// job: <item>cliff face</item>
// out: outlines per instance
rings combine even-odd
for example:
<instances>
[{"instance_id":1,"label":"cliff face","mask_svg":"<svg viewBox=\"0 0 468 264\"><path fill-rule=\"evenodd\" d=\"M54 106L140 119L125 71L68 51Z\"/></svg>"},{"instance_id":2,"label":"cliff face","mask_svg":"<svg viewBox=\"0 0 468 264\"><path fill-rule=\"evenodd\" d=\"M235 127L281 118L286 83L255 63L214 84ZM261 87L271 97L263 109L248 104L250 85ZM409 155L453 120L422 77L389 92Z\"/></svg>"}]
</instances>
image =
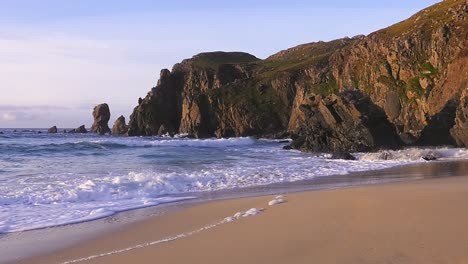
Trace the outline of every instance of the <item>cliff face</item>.
<instances>
[{"instance_id":1,"label":"cliff face","mask_svg":"<svg viewBox=\"0 0 468 264\"><path fill-rule=\"evenodd\" d=\"M409 144L429 145L446 144L467 144L459 137L466 137L465 107L460 106L461 94L467 90L468 60L467 32L468 24L466 20L468 9L465 0L446 0L416 14L407 20L369 35L301 45L278 53L264 60L260 60L246 53L203 53L175 65L171 71L163 69L159 82L138 105L130 118L128 135L159 135L167 133L187 133L196 137L265 136L279 136L288 133L305 137L321 132L310 128L321 121L310 116L311 111L303 111L315 107L310 100L311 96L325 97L334 93L339 102L347 103L348 90L357 92L374 107L383 111L365 109L357 115L354 123L344 124L343 129L357 129L364 118L387 123L402 142ZM300 145L302 150L316 150L316 141ZM344 145L343 149L358 149L357 145ZM381 143L372 143L369 147L378 147ZM324 132L324 137L332 136Z\"/></svg>"}]
</instances>

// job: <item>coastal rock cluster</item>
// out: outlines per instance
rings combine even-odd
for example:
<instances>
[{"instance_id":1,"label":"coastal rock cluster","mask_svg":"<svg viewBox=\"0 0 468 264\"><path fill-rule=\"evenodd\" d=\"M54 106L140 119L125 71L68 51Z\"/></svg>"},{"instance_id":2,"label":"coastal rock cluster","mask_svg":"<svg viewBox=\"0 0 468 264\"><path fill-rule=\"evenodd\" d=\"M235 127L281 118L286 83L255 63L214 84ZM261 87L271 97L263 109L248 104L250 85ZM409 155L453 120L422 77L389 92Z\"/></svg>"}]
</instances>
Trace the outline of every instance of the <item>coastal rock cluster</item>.
<instances>
[{"instance_id":1,"label":"coastal rock cluster","mask_svg":"<svg viewBox=\"0 0 468 264\"><path fill-rule=\"evenodd\" d=\"M245 136L278 137L290 136L296 139L290 147L308 151L367 150L379 148L391 148L403 145L437 145L454 144L466 147L467 115L466 103L468 50L466 17L468 10L465 0L446 0L428 8L399 23L366 36L359 36L331 41L306 44L282 51L263 60L246 53L236 52L220 52L202 53L175 65L171 71L163 69L157 84L144 98L140 98L129 120L128 136L186 133L196 138Z\"/></svg>"},{"instance_id":2,"label":"coastal rock cluster","mask_svg":"<svg viewBox=\"0 0 468 264\"><path fill-rule=\"evenodd\" d=\"M106 134L119 135L127 135L128 127L126 124L125 117L121 116L117 118L113 126L112 131L109 127L108 124L111 115L110 110L108 104L104 103L95 106L92 113L94 120L93 124L90 130L91 133L96 133L102 135ZM85 125L82 125L77 128L68 131L64 130L63 133L88 133L88 131L85 127ZM48 129L48 133L58 133L58 129L57 126L53 126Z\"/></svg>"},{"instance_id":3,"label":"coastal rock cluster","mask_svg":"<svg viewBox=\"0 0 468 264\"><path fill-rule=\"evenodd\" d=\"M68 133L88 133L87 128L86 130L85 125L82 125L78 127L79 128L69 130Z\"/></svg>"},{"instance_id":4,"label":"coastal rock cluster","mask_svg":"<svg viewBox=\"0 0 468 264\"><path fill-rule=\"evenodd\" d=\"M123 136L142 136L186 134L194 138L251 136L274 138L292 138L293 142L284 148L312 152L334 152L336 157L352 159L348 152L392 149L407 145L425 146L444 145L468 146L468 23L466 19L468 8L465 0L445 0L418 13L406 20L366 36L348 37L327 42L308 43L281 51L263 60L244 52L211 52L198 54L173 66L172 70L162 69L157 83L144 98L139 98L127 125L124 116L117 117L111 130L108 125L111 115L109 106L105 103L95 106L92 113L94 121L89 131L100 135L109 134ZM81 125L67 133L87 133L85 126ZM58 128L54 126L48 129L48 133L58 133ZM427 156L428 161L437 157Z\"/></svg>"},{"instance_id":5,"label":"coastal rock cluster","mask_svg":"<svg viewBox=\"0 0 468 264\"><path fill-rule=\"evenodd\" d=\"M216 52L202 53L173 66L172 70L162 69L156 86L152 88L144 98L139 98L127 125L124 116L117 118L111 130L108 125L111 116L109 107L106 103L97 105L93 111L94 122L89 132L101 134L140 136L186 134L195 138L252 136L276 138L290 137L295 139L286 149L298 149L303 151L345 153L349 151L366 151L384 148L397 148L404 145L447 145L468 146L468 52L466 16L468 12L466 2L461 0L447 0L428 8L401 22L368 35L300 45L277 53L262 61L249 53L235 52ZM81 126L68 133L87 133L85 126ZM49 129L48 133L57 133L57 126Z\"/></svg>"}]
</instances>

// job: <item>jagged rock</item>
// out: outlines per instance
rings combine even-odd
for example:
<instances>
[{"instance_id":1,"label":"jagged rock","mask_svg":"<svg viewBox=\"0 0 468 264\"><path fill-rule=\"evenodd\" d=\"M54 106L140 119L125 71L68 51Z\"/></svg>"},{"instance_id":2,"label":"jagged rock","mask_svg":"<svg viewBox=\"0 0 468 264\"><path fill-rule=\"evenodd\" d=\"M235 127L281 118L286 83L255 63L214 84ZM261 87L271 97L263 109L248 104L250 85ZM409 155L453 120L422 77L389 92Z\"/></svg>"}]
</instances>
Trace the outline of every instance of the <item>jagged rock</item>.
<instances>
[{"instance_id":1,"label":"jagged rock","mask_svg":"<svg viewBox=\"0 0 468 264\"><path fill-rule=\"evenodd\" d=\"M125 118L122 114L121 116L117 118L113 126L111 134L114 135L124 135L127 133L128 129L127 125L126 124Z\"/></svg>"},{"instance_id":2,"label":"jagged rock","mask_svg":"<svg viewBox=\"0 0 468 264\"><path fill-rule=\"evenodd\" d=\"M71 129L68 133L88 133L88 131L86 129L84 125L83 125L79 126L79 127L75 129Z\"/></svg>"},{"instance_id":3,"label":"jagged rock","mask_svg":"<svg viewBox=\"0 0 468 264\"><path fill-rule=\"evenodd\" d=\"M355 157L351 154L348 152L336 152L332 154L331 159L335 159L350 160L356 160L356 157Z\"/></svg>"},{"instance_id":4,"label":"jagged rock","mask_svg":"<svg viewBox=\"0 0 468 264\"><path fill-rule=\"evenodd\" d=\"M55 126L52 127L48 129L48 133L57 133L58 131L57 127Z\"/></svg>"},{"instance_id":5,"label":"jagged rock","mask_svg":"<svg viewBox=\"0 0 468 264\"><path fill-rule=\"evenodd\" d=\"M162 70L157 84L144 98L140 99L130 118L128 135L132 136L147 135L159 135L163 132L187 134L197 137L222 137L245 136L270 137L285 132L302 135L303 144L293 142L300 150L333 152L342 148L347 151L397 146L388 142L403 141L407 144L434 145L463 142L465 128L463 116L454 110L462 92L466 89L468 54L466 42L466 0L450 0L438 3L422 11L405 21L365 36L304 44L277 53L262 61L249 54L220 52L202 53L175 65L171 70ZM348 90L361 92L362 96L346 98ZM384 136L390 133L385 129L390 127L391 139L387 141ZM337 98L327 98L333 94L342 94ZM318 113L320 117L310 117L310 113ZM399 139L393 138L395 129ZM313 132L319 135L312 139ZM446 15L449 8L452 15Z\"/></svg>"},{"instance_id":6,"label":"jagged rock","mask_svg":"<svg viewBox=\"0 0 468 264\"><path fill-rule=\"evenodd\" d=\"M168 135L172 137L174 136L174 131L175 131L172 127L166 128L166 125L164 124L162 124L159 129L158 131L158 135ZM168 127L171 124L167 124Z\"/></svg>"},{"instance_id":7,"label":"jagged rock","mask_svg":"<svg viewBox=\"0 0 468 264\"><path fill-rule=\"evenodd\" d=\"M100 104L94 107L93 114L94 122L90 130L90 132L95 133L97 133L101 135L112 132L111 131L109 127L108 123L110 119L110 112L108 104L104 103L105 104Z\"/></svg>"},{"instance_id":8,"label":"jagged rock","mask_svg":"<svg viewBox=\"0 0 468 264\"><path fill-rule=\"evenodd\" d=\"M4 132L2 131L0 131L0 134L4 134Z\"/></svg>"},{"instance_id":9,"label":"jagged rock","mask_svg":"<svg viewBox=\"0 0 468 264\"><path fill-rule=\"evenodd\" d=\"M464 91L459 101L459 104L456 111L455 124L451 130L451 134L456 142L457 145L463 147L468 147L468 88L464 90Z\"/></svg>"},{"instance_id":10,"label":"jagged rock","mask_svg":"<svg viewBox=\"0 0 468 264\"><path fill-rule=\"evenodd\" d=\"M67 133L67 129L66 131L64 128L63 133Z\"/></svg>"},{"instance_id":11,"label":"jagged rock","mask_svg":"<svg viewBox=\"0 0 468 264\"><path fill-rule=\"evenodd\" d=\"M303 124L298 133L302 136L294 140L291 145L293 148L309 152L327 152L366 151L379 148L395 148L399 147L401 143L392 124L388 121L384 111L379 107L372 103L370 99L356 91L348 91L339 95L331 95L324 97L317 95L311 95L315 100L307 100L303 102L301 109L304 117Z\"/></svg>"},{"instance_id":12,"label":"jagged rock","mask_svg":"<svg viewBox=\"0 0 468 264\"><path fill-rule=\"evenodd\" d=\"M433 161L438 159L439 158L435 155L431 153L429 153L421 157L423 159L427 161Z\"/></svg>"}]
</instances>

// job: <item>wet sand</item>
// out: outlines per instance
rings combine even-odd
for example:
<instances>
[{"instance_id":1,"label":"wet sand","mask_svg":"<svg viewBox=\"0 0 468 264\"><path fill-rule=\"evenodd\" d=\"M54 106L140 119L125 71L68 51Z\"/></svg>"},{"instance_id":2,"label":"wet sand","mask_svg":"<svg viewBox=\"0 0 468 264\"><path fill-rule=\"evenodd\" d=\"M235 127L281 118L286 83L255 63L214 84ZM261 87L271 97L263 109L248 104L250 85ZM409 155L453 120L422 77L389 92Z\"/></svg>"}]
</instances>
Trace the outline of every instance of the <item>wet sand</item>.
<instances>
[{"instance_id":1,"label":"wet sand","mask_svg":"<svg viewBox=\"0 0 468 264\"><path fill-rule=\"evenodd\" d=\"M95 258L75 263L354 263L468 263L468 168L464 162L457 174L465 176L428 179L417 181L389 183L377 185L358 186L329 190L321 190L287 194L285 203L273 206L267 206L272 195L207 202L124 226L113 232L53 253L28 259L18 263L59 263L122 249L183 234L215 224L239 211L245 211L253 207L266 209L263 213L222 224L170 241Z\"/></svg>"}]
</instances>

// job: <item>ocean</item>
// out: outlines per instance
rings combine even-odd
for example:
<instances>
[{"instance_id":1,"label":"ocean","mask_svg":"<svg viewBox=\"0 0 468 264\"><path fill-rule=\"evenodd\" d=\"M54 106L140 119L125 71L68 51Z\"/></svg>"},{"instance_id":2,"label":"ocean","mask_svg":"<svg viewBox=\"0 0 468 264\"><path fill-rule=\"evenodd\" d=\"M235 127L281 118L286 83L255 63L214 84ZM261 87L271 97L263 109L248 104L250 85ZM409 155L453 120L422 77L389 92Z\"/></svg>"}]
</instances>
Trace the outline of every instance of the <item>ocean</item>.
<instances>
[{"instance_id":1,"label":"ocean","mask_svg":"<svg viewBox=\"0 0 468 264\"><path fill-rule=\"evenodd\" d=\"M428 162L420 158L426 154L431 153L443 161L468 159L468 150L447 147L435 148L411 148L395 151L384 151L373 153L354 153L357 161L332 160L328 154L311 154L281 149L288 144L283 141L251 138L207 139L192 139L181 137L129 137L101 136L93 134L49 134L43 129L1 129L0 140L0 233L9 233L81 222L105 217L127 210L194 199L202 193L213 191L241 190L247 187L296 182L335 175L345 175L355 172L378 170L402 165Z\"/></svg>"}]
</instances>

